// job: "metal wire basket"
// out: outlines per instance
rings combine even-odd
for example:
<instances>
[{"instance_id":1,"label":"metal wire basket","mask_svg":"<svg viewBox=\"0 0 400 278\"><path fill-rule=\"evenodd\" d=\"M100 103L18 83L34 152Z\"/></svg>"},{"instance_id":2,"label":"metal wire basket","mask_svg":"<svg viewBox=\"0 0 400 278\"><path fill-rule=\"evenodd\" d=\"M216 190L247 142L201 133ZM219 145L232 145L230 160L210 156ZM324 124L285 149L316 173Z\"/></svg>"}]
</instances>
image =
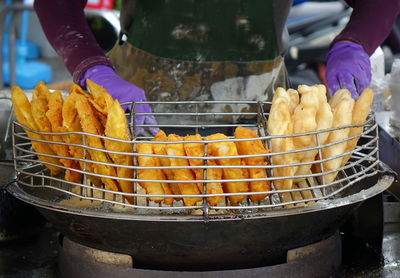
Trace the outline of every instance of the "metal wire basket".
<instances>
[{"instance_id":1,"label":"metal wire basket","mask_svg":"<svg viewBox=\"0 0 400 278\"><path fill-rule=\"evenodd\" d=\"M184 156L185 159L203 159L204 165L198 166L172 166L142 167L138 166L138 155L145 156L176 158L184 158L180 156L174 156L136 153L137 144L146 143L154 144L159 143L172 144L180 142L151 142L152 136L134 134L137 127L147 128L146 124L136 125L134 120L136 115L146 115L150 113L135 113L137 103L131 103L131 113L127 113L132 140L126 141L81 132L71 133L46 133L32 131L16 122L13 123L13 141L14 161L18 185L40 197L44 198L51 202L63 203L67 206L76 206L94 209L109 209L118 212L142 214L179 213L193 213L203 215L232 212L276 210L286 209L291 207L308 206L336 200L354 193L350 189L353 184L363 179L377 174L379 161L378 140L378 130L374 115L370 114L363 125L352 125L320 131L284 136L272 136L268 134L266 127L271 102L243 101L182 101L178 102L144 102L158 108L153 112L158 121L158 127L169 133L175 133L183 135L200 133L203 137L220 131L229 137L225 140L217 140L223 142L260 140L271 152L263 155L268 163L264 165L223 166L207 164L208 159L224 159L253 157L258 155L244 155L220 157L207 156L208 145L215 141L185 141L185 143L205 143L205 152L203 157ZM38 155L66 159L72 158L55 156L34 152L31 141L52 144L69 145L66 143L28 138L24 130L43 135L61 136L76 134L82 135L82 145L72 145L83 149L83 158L79 159L85 166L80 170L52 164L66 170L77 171L83 174L83 183L65 182L63 175L51 176L44 164L51 164L37 159ZM202 183L204 193L209 182L249 182L268 180L271 186L270 191L211 194L203 193L199 195L149 195L139 186L140 182L191 183ZM274 165L273 156L289 153L299 153L317 149L320 157L322 148L348 141L360 135L359 144L353 151L329 158L287 165ZM184 169L203 169L203 180L139 180L138 171L142 169ZM262 168L267 174L265 178L253 179L208 180L206 168ZM271 139L305 136L314 135L317 143L315 147L299 149L289 152L274 152L271 145ZM329 144L319 145L318 135L335 130L363 126L363 132L359 135ZM126 193L108 190L103 186L95 186L90 181L90 176L104 177L117 180L127 180L133 182L133 193ZM86 167L87 163L129 168L133 169L133 178L122 178L97 174L88 171ZM322 171L302 176L274 177L273 172L277 167L297 166L318 163ZM133 152L115 152L91 147L86 144L88 136L131 144ZM100 162L88 159L86 155L89 150L97 150L107 154L114 153L131 157L134 165L128 166ZM340 168L330 171L323 171L323 162L348 155L352 155L347 164ZM232 135L237 126L245 127L256 131L260 137L252 139L235 139ZM254 202L247 198L237 205L230 204L228 196L268 194L262 201ZM304 179L301 185L295 183L292 189L278 190L274 183L280 179ZM149 201L149 197L175 197L172 206ZM184 197L199 197L202 201L192 206L185 206L182 200L175 200ZM223 201L213 206L206 201L208 197L224 196ZM338 175L332 183L325 183L324 176L338 170ZM133 198L133 203L125 201L127 195ZM238 112L238 107L245 108L246 112ZM164 111L175 111L178 106L181 113ZM283 198L284 194L290 198Z\"/></svg>"}]
</instances>

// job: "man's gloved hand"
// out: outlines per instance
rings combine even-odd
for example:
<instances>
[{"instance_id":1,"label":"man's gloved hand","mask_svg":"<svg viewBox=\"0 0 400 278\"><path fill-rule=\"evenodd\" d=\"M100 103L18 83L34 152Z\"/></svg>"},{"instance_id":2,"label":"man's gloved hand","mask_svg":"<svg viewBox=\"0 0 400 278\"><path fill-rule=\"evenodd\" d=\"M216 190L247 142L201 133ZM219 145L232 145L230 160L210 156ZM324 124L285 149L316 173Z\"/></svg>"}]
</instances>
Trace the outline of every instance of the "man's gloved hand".
<instances>
[{"instance_id":1,"label":"man's gloved hand","mask_svg":"<svg viewBox=\"0 0 400 278\"><path fill-rule=\"evenodd\" d=\"M117 75L115 71L110 67L103 65L97 65L88 69L81 80L81 86L86 87L86 79L90 79L97 84L103 86L110 95L121 103L128 102L133 102L146 101L144 90L126 81ZM153 115L136 115L136 125L140 125L144 124L155 125L157 124L156 120ZM136 104L136 113L151 113L151 107L147 104ZM154 135L159 131L158 127L149 127L149 131ZM139 134L143 132L143 127L136 127L136 134ZM130 105L124 105L123 109L129 109Z\"/></svg>"},{"instance_id":2,"label":"man's gloved hand","mask_svg":"<svg viewBox=\"0 0 400 278\"><path fill-rule=\"evenodd\" d=\"M371 67L369 57L361 45L351 42L338 42L333 45L327 55L326 77L328 86L334 94L338 89L348 89L355 100L356 100L363 90L369 86L371 79Z\"/></svg>"}]
</instances>

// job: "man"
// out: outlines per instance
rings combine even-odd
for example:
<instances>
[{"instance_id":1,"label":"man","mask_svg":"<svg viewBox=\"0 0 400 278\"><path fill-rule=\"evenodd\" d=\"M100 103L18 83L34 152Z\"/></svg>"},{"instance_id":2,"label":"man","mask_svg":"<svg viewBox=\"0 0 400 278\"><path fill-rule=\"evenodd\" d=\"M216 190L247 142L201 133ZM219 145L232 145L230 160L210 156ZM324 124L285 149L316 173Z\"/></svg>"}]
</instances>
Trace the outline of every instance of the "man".
<instances>
[{"instance_id":1,"label":"man","mask_svg":"<svg viewBox=\"0 0 400 278\"><path fill-rule=\"evenodd\" d=\"M167 101L172 100L266 100L277 86L288 87L287 75L283 58L288 37L285 24L292 1L286 0L143 0L123 1L121 12L122 35L120 41L106 57L96 42L86 22L84 15L85 0L35 0L35 9L48 39L57 52L63 59L75 82L83 86L88 78L101 85L115 98L121 102L151 100ZM327 56L327 78L330 89L334 92L340 88L349 89L355 99L369 84L371 77L369 57L389 34L399 11L400 0L347 0L354 10L349 23L343 31L334 41ZM137 116L137 124L156 124L153 116ZM137 112L151 112L149 105L138 105ZM240 111L245 111L247 107L239 107Z\"/></svg>"}]
</instances>

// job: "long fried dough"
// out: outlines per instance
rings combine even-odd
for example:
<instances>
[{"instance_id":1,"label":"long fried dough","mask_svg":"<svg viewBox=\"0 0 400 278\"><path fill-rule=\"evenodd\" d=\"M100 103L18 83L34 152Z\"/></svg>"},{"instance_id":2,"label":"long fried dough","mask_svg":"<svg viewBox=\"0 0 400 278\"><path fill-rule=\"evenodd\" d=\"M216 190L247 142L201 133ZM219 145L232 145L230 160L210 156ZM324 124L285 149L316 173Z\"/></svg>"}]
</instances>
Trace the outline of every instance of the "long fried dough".
<instances>
[{"instance_id":1,"label":"long fried dough","mask_svg":"<svg viewBox=\"0 0 400 278\"><path fill-rule=\"evenodd\" d=\"M78 115L82 129L85 132L96 135L102 135L97 127L101 124L94 115L93 110L89 102L85 97L81 95L77 95L75 105ZM116 176L115 168L109 165L95 164L94 169L95 173L110 176ZM111 161L105 153L101 151L94 150L88 149L89 154L93 160L106 163L111 163ZM95 148L104 149L104 147L101 139L98 137L87 135L86 138L86 145L90 146ZM114 179L102 177L101 180L105 184L107 190L119 191L118 184Z\"/></svg>"},{"instance_id":2,"label":"long fried dough","mask_svg":"<svg viewBox=\"0 0 400 278\"><path fill-rule=\"evenodd\" d=\"M209 153L213 156L237 156L238 152L235 143L231 142L213 142L208 144ZM224 192L229 193L249 192L249 186L247 181L239 181L237 182L227 182L223 183L224 188ZM246 179L244 172L239 168L223 168L223 179ZM238 166L242 165L240 158L233 158L229 159L226 158L222 159L217 159L216 161L218 165L227 166ZM235 205L247 197L244 195L238 195L236 196L229 196L230 204ZM206 140L215 140L228 139L228 137L221 133L217 133L209 136L207 136Z\"/></svg>"},{"instance_id":3,"label":"long fried dough","mask_svg":"<svg viewBox=\"0 0 400 278\"><path fill-rule=\"evenodd\" d=\"M118 101L116 99L109 109L108 114L107 120L105 128L105 135L109 137L129 141L129 134L127 122L125 114ZM132 152L132 146L130 143L126 143L117 141L108 140L104 140L104 144L107 150L114 151L130 153ZM132 166L133 164L132 156L119 154L109 153L109 155L114 163L119 165L128 166ZM117 176L123 178L133 178L133 168L117 167L116 166ZM118 180L122 192L129 193L133 193L133 182L125 180ZM131 203L133 202L133 198L129 196L124 197Z\"/></svg>"},{"instance_id":4,"label":"long fried dough","mask_svg":"<svg viewBox=\"0 0 400 278\"><path fill-rule=\"evenodd\" d=\"M239 155L267 154L269 152L264 146L261 140L254 140L250 141L237 141L235 142ZM252 138L258 138L257 133L252 130L244 128L240 126L235 129L234 134L235 138L239 139ZM269 181L250 181L250 190L253 192L270 191L270 186ZM246 165L267 165L267 163L264 156L260 156L258 157L250 157L242 159ZM253 179L258 178L265 178L267 177L265 169L261 168L249 168L249 177ZM268 194L263 194L261 195L251 195L250 198L253 202L256 202L264 199Z\"/></svg>"},{"instance_id":5,"label":"long fried dough","mask_svg":"<svg viewBox=\"0 0 400 278\"><path fill-rule=\"evenodd\" d=\"M189 169L173 169L172 171L174 175L174 180L187 180L191 181L195 180L195 176L193 172ZM195 183L191 182L189 183L178 183L179 188L182 195L187 195L202 194ZM183 143L177 143L175 144L166 144L166 151L168 155L173 156L180 156L184 157L185 153ZM170 166L189 166L188 160L184 158L170 158ZM191 198L183 198L185 205L192 206L196 204L196 203L202 199L199 197L193 197ZM168 141L172 141L177 142L182 141L182 138L174 134L170 134L167 138Z\"/></svg>"},{"instance_id":6,"label":"long fried dough","mask_svg":"<svg viewBox=\"0 0 400 278\"><path fill-rule=\"evenodd\" d=\"M290 98L283 88L278 88L275 93L270 111L268 122L268 130L270 135L288 135L293 134L293 125L289 105ZM272 139L272 151L277 152L292 151L294 148L293 139L289 137L290 138L278 138ZM280 155L276 155L272 157L272 163L276 165L293 164L296 160L295 154L282 154ZM287 166L285 167L278 167L273 169L274 177L293 176L297 168L293 166ZM293 180L291 179L274 180L274 184L278 190L292 189Z\"/></svg>"},{"instance_id":7,"label":"long fried dough","mask_svg":"<svg viewBox=\"0 0 400 278\"><path fill-rule=\"evenodd\" d=\"M48 99L48 109L46 115L51 125L51 130L55 133L64 132L62 114L63 101L61 93L58 91L49 94ZM82 179L82 174L73 170L67 169L65 175L65 180L76 183L80 183ZM58 156L67 157L71 157L68 146L64 145L53 144L53 149L57 154ZM76 160L66 159L60 159L61 163L66 167L75 169L80 170L79 164ZM65 142L64 140L65 136L58 135L54 135L52 138L53 141L60 142Z\"/></svg>"},{"instance_id":8,"label":"long fried dough","mask_svg":"<svg viewBox=\"0 0 400 278\"><path fill-rule=\"evenodd\" d=\"M363 92L354 104L352 120L352 124L355 125L363 124L366 120L371 110L371 106L373 101L374 94L372 89L368 88L363 91ZM350 151L354 150L360 137L356 137L347 142L346 152L350 152ZM350 129L349 136L350 137L363 133L363 127L356 127ZM351 156L350 154L343 159L342 166L344 166L350 158Z\"/></svg>"},{"instance_id":9,"label":"long fried dough","mask_svg":"<svg viewBox=\"0 0 400 278\"><path fill-rule=\"evenodd\" d=\"M318 95L318 90L316 87L312 87L301 85L298 89L301 95L301 102L296 108L292 116L294 125L293 129L295 134L302 133L317 131L317 112L318 112L320 103ZM293 142L296 149L301 149L313 147L316 145L315 135L307 135L305 136L298 136L293 138ZM310 150L310 151L297 152L298 162L313 162L318 150ZM305 175L310 173L311 164L306 165L302 165L297 168L296 175ZM300 178L295 181L301 181L306 178Z\"/></svg>"},{"instance_id":10,"label":"long fried dough","mask_svg":"<svg viewBox=\"0 0 400 278\"><path fill-rule=\"evenodd\" d=\"M152 144L154 154L166 156L167 154L165 146L165 144L161 143L157 143L159 144ZM162 141L166 142L167 140L167 136L164 131L160 130L159 131L153 139L153 141ZM170 190L172 191L174 195L181 195L181 193L179 187L177 183L170 183L166 185L168 185ZM170 180L174 180L174 175L173 170L165 168L167 169L162 169L162 171L169 181ZM170 159L167 157L159 157L161 165L161 166L166 167L167 167L171 166ZM180 200L182 198L175 198L176 200Z\"/></svg>"},{"instance_id":11,"label":"long fried dough","mask_svg":"<svg viewBox=\"0 0 400 278\"><path fill-rule=\"evenodd\" d=\"M31 109L31 105L28 99L23 91L19 87L13 86L11 91L13 107L14 107L14 114L18 122L23 125L34 131L38 131L38 127L36 125L32 115ZM48 144L42 143L36 141L32 141L32 148L38 153L50 155L55 155L54 151L50 148ZM38 157L41 161L49 163L56 164L60 165L60 161L56 158L52 157L41 156L39 155ZM58 167L46 164L45 165L50 171L52 175L56 175L63 171ZM29 131L25 130L26 134L33 139L43 139L40 135Z\"/></svg>"},{"instance_id":12,"label":"long fried dough","mask_svg":"<svg viewBox=\"0 0 400 278\"><path fill-rule=\"evenodd\" d=\"M70 94L65 98L62 109L63 129L67 132L82 132L82 127L81 127L76 107L75 106L76 100L80 93L77 93L78 90L82 90L76 85L71 86ZM82 145L82 135L78 134L70 134L64 136L64 141L70 144L69 149L70 154L74 157L80 159L84 158L83 148L79 146L72 146L71 144ZM94 168L92 163L85 163L79 160L79 164L82 170L84 170L88 172L95 173ZM89 176L89 178L96 186L101 187L101 181L99 177ZM85 158L87 161L90 157L90 154L86 152Z\"/></svg>"},{"instance_id":13,"label":"long fried dough","mask_svg":"<svg viewBox=\"0 0 400 278\"><path fill-rule=\"evenodd\" d=\"M138 178L141 180L165 180L165 177L163 173L160 169L138 169ZM172 194L169 192L164 192L165 185L164 187L162 182L148 182L140 181L139 184L145 189L147 194L159 195L168 194ZM138 162L139 166L144 167L160 167L160 162L158 157L143 156L139 155L138 158ZM152 144L146 143L137 143L137 154L153 154ZM149 197L149 200L159 203L165 199L162 197ZM167 198L170 200L164 202L172 203L172 198Z\"/></svg>"},{"instance_id":14,"label":"long fried dough","mask_svg":"<svg viewBox=\"0 0 400 278\"><path fill-rule=\"evenodd\" d=\"M346 90L345 91L341 90L341 95L339 99L331 102L331 106L334 105L332 108L333 114L333 122L332 127L335 128L344 126L352 124L352 116L354 101L351 96L350 92ZM322 158L325 159L337 156L342 154L345 152L347 145L346 141L322 149ZM348 138L350 130L348 128L344 129L340 129L331 131L327 140L327 143L333 143ZM323 162L324 171L329 171L337 169L340 167L344 158L342 157ZM325 175L325 183L327 184L332 182L336 178L337 172L332 172L332 173Z\"/></svg>"},{"instance_id":15,"label":"long fried dough","mask_svg":"<svg viewBox=\"0 0 400 278\"><path fill-rule=\"evenodd\" d=\"M205 149L205 143L185 143L184 146L185 152L187 156L194 156L203 157ZM223 193L223 189L220 182L207 182L206 186L207 190L207 194L218 194ZM206 173L207 177L207 180L216 180L222 178L222 168L208 168ZM207 200L210 205L217 205L223 198L223 196L217 196L215 197L208 197ZM183 138L186 141L202 141L201 135L197 134L195 135L189 135ZM188 159L191 166L199 166L204 165L204 160L200 159ZM203 180L203 169L193 169L197 180ZM216 165L215 160L207 160L208 165ZM203 192L203 184L198 182L199 191Z\"/></svg>"},{"instance_id":16,"label":"long fried dough","mask_svg":"<svg viewBox=\"0 0 400 278\"><path fill-rule=\"evenodd\" d=\"M114 101L111 95L107 93L107 91L101 86L95 83L89 79L87 79L86 82L88 88L92 96L93 97L89 99L94 109L96 116L99 118L103 125L105 125L107 117L108 111L113 104Z\"/></svg>"}]
</instances>

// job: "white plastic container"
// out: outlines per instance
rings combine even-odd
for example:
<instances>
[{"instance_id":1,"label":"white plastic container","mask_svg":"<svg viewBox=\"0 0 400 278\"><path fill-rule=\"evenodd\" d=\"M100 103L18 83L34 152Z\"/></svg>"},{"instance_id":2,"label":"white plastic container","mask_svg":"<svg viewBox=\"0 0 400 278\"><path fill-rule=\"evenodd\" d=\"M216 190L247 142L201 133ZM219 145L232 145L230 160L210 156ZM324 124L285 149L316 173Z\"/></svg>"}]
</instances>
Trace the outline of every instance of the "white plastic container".
<instances>
[{"instance_id":1,"label":"white plastic container","mask_svg":"<svg viewBox=\"0 0 400 278\"><path fill-rule=\"evenodd\" d=\"M400 59L395 59L392 65L389 82L389 88L391 95L391 110L394 112L390 121L394 125L400 128Z\"/></svg>"}]
</instances>

